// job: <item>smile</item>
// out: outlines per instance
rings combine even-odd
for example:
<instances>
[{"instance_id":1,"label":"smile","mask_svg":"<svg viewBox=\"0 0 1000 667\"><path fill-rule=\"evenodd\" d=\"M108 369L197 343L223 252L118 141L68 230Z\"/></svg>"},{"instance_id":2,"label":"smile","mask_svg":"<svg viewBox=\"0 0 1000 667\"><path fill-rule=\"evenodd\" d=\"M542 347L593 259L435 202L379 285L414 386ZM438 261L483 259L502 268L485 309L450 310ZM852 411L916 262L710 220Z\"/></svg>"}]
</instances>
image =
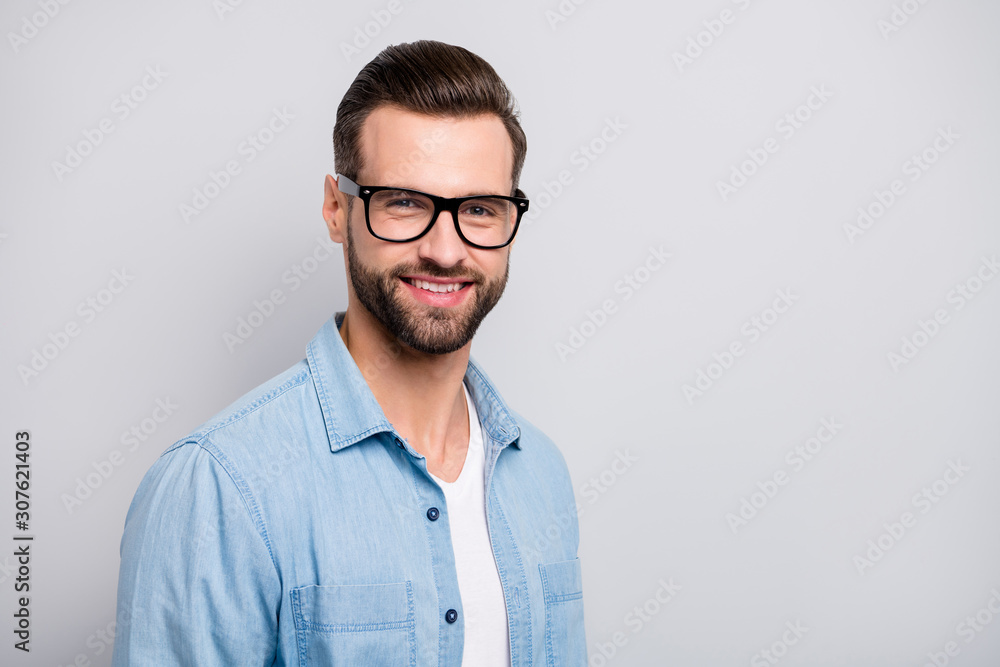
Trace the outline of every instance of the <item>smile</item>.
<instances>
[{"instance_id":1,"label":"smile","mask_svg":"<svg viewBox=\"0 0 1000 667\"><path fill-rule=\"evenodd\" d=\"M445 283L436 283L423 280L416 280L411 278L403 277L401 279L411 285L423 290L436 293L449 293L459 291L467 287L470 283L457 282Z\"/></svg>"}]
</instances>

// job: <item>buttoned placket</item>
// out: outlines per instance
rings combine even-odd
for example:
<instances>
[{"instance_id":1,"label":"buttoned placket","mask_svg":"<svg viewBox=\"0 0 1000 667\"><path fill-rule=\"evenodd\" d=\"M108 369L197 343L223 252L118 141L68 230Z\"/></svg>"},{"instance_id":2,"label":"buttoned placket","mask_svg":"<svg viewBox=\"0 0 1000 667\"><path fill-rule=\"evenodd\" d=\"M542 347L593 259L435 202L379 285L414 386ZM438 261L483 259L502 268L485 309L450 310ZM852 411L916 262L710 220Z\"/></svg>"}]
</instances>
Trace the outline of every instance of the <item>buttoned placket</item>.
<instances>
[{"instance_id":1,"label":"buttoned placket","mask_svg":"<svg viewBox=\"0 0 1000 667\"><path fill-rule=\"evenodd\" d=\"M412 449L398 433L393 433L394 442L401 453L422 474L413 476L416 494L422 503L423 512L417 513L426 523L429 544L434 572L433 580L438 583L439 639L439 665L461 665L464 643L464 623L457 622L464 617L447 509L447 503L442 489L432 478L426 467L426 457Z\"/></svg>"},{"instance_id":2,"label":"buttoned placket","mask_svg":"<svg viewBox=\"0 0 1000 667\"><path fill-rule=\"evenodd\" d=\"M333 452L380 431L391 451L407 456L407 463L414 466L411 482L419 510L415 515L424 521L438 598L439 664L460 664L464 639L463 613L446 501L443 491L426 468L426 458L414 450L386 420L373 396L368 393L371 416L378 415L378 423L369 425L367 431L360 423L341 436L332 417L333 411L323 410ZM487 531L504 596L508 625L508 638L512 667L533 664L531 607L526 562L493 486L493 475L499 455L512 444L518 449L519 428L511 419L501 400L488 393L481 395L476 390L486 380L470 358L470 375L466 377L474 399L478 396L477 408L482 426L486 452L485 501ZM332 346L342 345L337 332L344 313L337 313L333 319L330 336ZM326 350L310 343L311 367L322 368L315 358ZM326 384L321 374L316 381L321 400L326 399ZM359 392L364 379L358 374Z\"/></svg>"},{"instance_id":3,"label":"buttoned placket","mask_svg":"<svg viewBox=\"0 0 1000 667\"><path fill-rule=\"evenodd\" d=\"M501 529L506 526L500 525L497 532L493 524L504 522L503 516L496 512L492 503L494 496L492 488L493 475L499 456L511 445L498 442L483 428L484 447L490 455L486 463L485 484L487 530L504 595L508 630L508 642L512 667L516 667L521 662L517 630L517 626L521 613L520 589L522 585L527 592L527 583L523 569L508 567L495 536L508 534ZM528 628L528 646L530 646L530 613L524 626ZM508 547L516 551L516 545L508 541ZM506 438L509 434L501 428L500 435ZM517 582L511 584L510 577L517 575ZM530 664L530 650L526 664Z\"/></svg>"}]
</instances>

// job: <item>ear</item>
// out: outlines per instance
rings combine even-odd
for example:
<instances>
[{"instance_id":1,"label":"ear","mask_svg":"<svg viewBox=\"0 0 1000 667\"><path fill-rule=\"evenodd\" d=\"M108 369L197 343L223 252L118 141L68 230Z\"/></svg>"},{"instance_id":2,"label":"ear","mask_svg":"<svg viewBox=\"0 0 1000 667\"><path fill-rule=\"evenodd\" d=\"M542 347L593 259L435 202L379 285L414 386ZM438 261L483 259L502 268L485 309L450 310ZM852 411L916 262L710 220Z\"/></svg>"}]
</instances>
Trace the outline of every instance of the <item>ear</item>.
<instances>
[{"instance_id":1,"label":"ear","mask_svg":"<svg viewBox=\"0 0 1000 667\"><path fill-rule=\"evenodd\" d=\"M331 240L337 243L344 244L347 238L347 196L339 190L337 182L331 175L327 174L324 183L324 200L322 210L323 217L326 222Z\"/></svg>"}]
</instances>

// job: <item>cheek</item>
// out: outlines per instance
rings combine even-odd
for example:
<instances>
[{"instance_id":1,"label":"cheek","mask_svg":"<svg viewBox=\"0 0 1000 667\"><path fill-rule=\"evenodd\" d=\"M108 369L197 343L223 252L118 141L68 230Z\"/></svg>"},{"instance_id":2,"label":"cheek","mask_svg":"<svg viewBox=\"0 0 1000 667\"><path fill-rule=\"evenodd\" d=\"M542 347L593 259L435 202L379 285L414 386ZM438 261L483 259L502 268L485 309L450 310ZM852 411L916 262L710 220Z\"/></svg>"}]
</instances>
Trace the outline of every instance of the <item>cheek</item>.
<instances>
[{"instance_id":1,"label":"cheek","mask_svg":"<svg viewBox=\"0 0 1000 667\"><path fill-rule=\"evenodd\" d=\"M492 251L494 254L480 258L480 265L487 276L491 279L497 280L502 279L508 268L509 249L501 252Z\"/></svg>"},{"instance_id":2,"label":"cheek","mask_svg":"<svg viewBox=\"0 0 1000 667\"><path fill-rule=\"evenodd\" d=\"M350 238L352 252L359 263L373 268L385 266L385 261L383 257L385 249L381 247L382 243L370 235L363 220L352 222L352 231Z\"/></svg>"},{"instance_id":3,"label":"cheek","mask_svg":"<svg viewBox=\"0 0 1000 667\"><path fill-rule=\"evenodd\" d=\"M370 241L358 245L356 249L358 260L374 271L380 274L393 274L405 272L405 267L415 266L418 261L414 253L408 251L399 244L392 244L381 242L371 237Z\"/></svg>"}]
</instances>

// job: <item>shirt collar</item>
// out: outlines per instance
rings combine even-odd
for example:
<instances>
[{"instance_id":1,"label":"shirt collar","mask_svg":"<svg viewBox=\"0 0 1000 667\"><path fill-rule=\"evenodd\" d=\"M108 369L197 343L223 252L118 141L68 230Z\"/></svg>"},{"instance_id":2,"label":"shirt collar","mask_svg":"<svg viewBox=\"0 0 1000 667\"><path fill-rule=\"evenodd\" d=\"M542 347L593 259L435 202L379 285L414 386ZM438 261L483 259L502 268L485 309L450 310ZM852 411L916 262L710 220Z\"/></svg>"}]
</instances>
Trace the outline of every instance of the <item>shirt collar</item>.
<instances>
[{"instance_id":1,"label":"shirt collar","mask_svg":"<svg viewBox=\"0 0 1000 667\"><path fill-rule=\"evenodd\" d=\"M330 443L331 451L335 452L380 432L395 432L375 398L361 372L339 334L345 313L337 312L321 328L307 346L307 359L322 411ZM470 355L464 380L475 405L483 430L502 447L511 444L520 449L520 430L509 409L486 374Z\"/></svg>"}]
</instances>

